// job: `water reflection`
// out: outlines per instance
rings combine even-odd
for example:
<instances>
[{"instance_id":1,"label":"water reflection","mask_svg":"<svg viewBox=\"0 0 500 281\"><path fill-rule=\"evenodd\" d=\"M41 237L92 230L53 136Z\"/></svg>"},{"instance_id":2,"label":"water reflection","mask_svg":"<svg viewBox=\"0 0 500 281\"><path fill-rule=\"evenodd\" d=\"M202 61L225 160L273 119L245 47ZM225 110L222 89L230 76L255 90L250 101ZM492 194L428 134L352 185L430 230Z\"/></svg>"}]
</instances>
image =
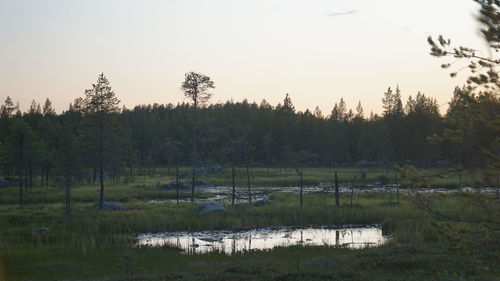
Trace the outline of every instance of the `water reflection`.
<instances>
[{"instance_id":1,"label":"water reflection","mask_svg":"<svg viewBox=\"0 0 500 281\"><path fill-rule=\"evenodd\" d=\"M214 251L221 252L231 255L232 254L253 250L267 250L278 246L285 247L296 245L313 246L327 245L332 246L342 246L355 249L359 249L369 246L379 246L387 241L387 237L382 235L382 230L377 227L353 227L340 229L324 228L286 228L272 229L268 228L237 232L221 231L181 232L175 232L156 234L142 234L137 237L139 246L154 247L169 246L177 248L188 254L200 254Z\"/></svg>"},{"instance_id":2,"label":"water reflection","mask_svg":"<svg viewBox=\"0 0 500 281\"><path fill-rule=\"evenodd\" d=\"M461 189L431 188L415 188L411 189L406 187L398 187L394 185L388 185L380 187L357 187L353 190L356 194L363 193L399 193L403 196L409 196L417 193L424 194L447 193L456 193L460 191L465 192L475 192L489 194L496 193L496 189L487 187L483 188L475 189L467 187ZM208 197L197 200L199 202L215 202L223 204L232 204L232 187L226 186L217 186L201 189L199 190L210 195ZM298 194L301 187L292 186L288 187L252 187L252 202L263 199L269 199L271 194L276 193L294 193ZM319 186L309 186L303 188L304 194L325 192L332 195L334 194L334 190L329 184L322 184ZM238 187L235 193L235 203L239 204L243 203L248 205L248 191L246 188ZM147 201L149 203L176 203L176 199L156 199ZM351 193L352 191L350 187L339 187L339 193ZM181 198L180 202L186 203L190 202L190 198Z\"/></svg>"}]
</instances>

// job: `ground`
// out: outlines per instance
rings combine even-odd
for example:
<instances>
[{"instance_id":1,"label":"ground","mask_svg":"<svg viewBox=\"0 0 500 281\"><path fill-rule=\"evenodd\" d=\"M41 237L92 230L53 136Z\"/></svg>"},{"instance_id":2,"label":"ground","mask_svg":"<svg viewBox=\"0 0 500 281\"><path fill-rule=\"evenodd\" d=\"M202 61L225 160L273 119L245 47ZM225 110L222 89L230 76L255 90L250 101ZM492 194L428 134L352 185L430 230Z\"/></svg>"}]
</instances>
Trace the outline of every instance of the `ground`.
<instances>
[{"instance_id":1,"label":"ground","mask_svg":"<svg viewBox=\"0 0 500 281\"><path fill-rule=\"evenodd\" d=\"M28 194L27 203L21 210L16 203L17 187L2 188L0 195L0 280L497 280L500 275L498 231L489 229L487 224L480 222L461 222L433 214L423 209L415 196L403 196L398 205L393 194L369 193L355 193L352 206L347 195L341 197L341 206L336 206L333 196L320 193L305 194L303 209L299 207L299 196L292 193L272 194L270 205L257 207L244 204L226 207L226 214L198 215L190 203L171 203L149 204L149 199L172 198L175 193L156 190L154 184L171 180L171 175L164 176L164 170L144 178L137 177L134 182L110 184L106 187L106 199L120 203L126 210L109 212L90 209L98 197L98 186L85 185L73 189L73 210L71 215L64 215L63 190L57 187L44 188L35 187ZM250 252L229 256L218 253L188 256L171 247L153 248L138 248L134 238L137 233L183 230L231 229L236 230L267 226L340 225L346 224L367 225L379 224L391 237L390 242L381 247L356 250L328 246L276 248L270 251ZM480 203L495 201L494 195L479 195L471 193L425 195L424 200L432 200L432 206L437 210L464 218L498 218L498 207L488 214ZM296 179L295 171L289 169L267 179L267 169L254 169L253 184L261 186L274 183L285 185ZM331 181L332 168L306 170L306 180L322 182ZM386 170L367 170L366 183L386 174ZM358 169L346 168L338 173L345 184ZM227 175L205 179L208 183L219 184L228 179ZM238 184L246 184L243 175ZM438 180L452 182L453 178ZM197 197L207 197L202 192Z\"/></svg>"}]
</instances>

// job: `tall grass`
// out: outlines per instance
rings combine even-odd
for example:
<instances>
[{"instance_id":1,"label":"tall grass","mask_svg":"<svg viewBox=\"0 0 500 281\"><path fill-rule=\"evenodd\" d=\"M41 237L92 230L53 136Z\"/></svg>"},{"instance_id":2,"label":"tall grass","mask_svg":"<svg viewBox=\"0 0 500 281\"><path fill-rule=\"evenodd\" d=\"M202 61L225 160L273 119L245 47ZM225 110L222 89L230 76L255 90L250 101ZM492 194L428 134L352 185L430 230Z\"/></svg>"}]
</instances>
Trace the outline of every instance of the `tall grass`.
<instances>
[{"instance_id":1,"label":"tall grass","mask_svg":"<svg viewBox=\"0 0 500 281\"><path fill-rule=\"evenodd\" d=\"M451 256L445 249L448 241L439 228L440 224L450 223L417 208L410 197L402 197L401 204L394 204L389 194L357 194L352 207L347 197L342 199L340 207L335 207L334 198L318 193L305 195L303 208L299 208L298 194L278 193L273 195L271 204L258 207L245 204L228 206L225 214L198 215L191 203L173 204L148 204L138 198L121 203L128 209L109 212L90 209L91 203L78 201L71 216L62 215L64 207L61 203L26 206L23 210L8 204L0 205L0 259L9 280L57 280L64 279L125 278L123 267L128 256L132 258L132 267L141 278L174 278L170 274L195 274L187 276L188 280L206 280L203 272L212 272L214 280L227 279L231 276L245 276L242 280L250 280L256 276L264 280L293 272L307 273L336 274L327 264L337 264L337 270L363 280L363 275L357 275L357 267L363 268L374 275L373 280L395 279L392 271L381 267L374 259L382 260L391 268L406 267L416 275L424 269L430 272L448 274L435 269L435 263L457 271L467 262L459 256ZM200 256L181 255L177 250L166 247L153 249L135 247L135 235L139 233L184 230L230 229L235 230L273 226L339 225L346 224L381 225L384 231L394 236L392 242L380 248L355 251L325 247L295 247L264 252L243 253L230 257L217 253ZM459 214L472 215L481 210L470 204L469 194L434 195L435 205L444 212L460 210ZM399 250L401 246L414 252L412 257ZM477 274L472 267L463 274ZM41 226L47 227L50 231L36 231ZM338 269L340 263L345 267Z\"/></svg>"},{"instance_id":2,"label":"tall grass","mask_svg":"<svg viewBox=\"0 0 500 281\"><path fill-rule=\"evenodd\" d=\"M135 199L149 200L154 199L173 199L177 196L174 191L165 191L156 189L155 184L166 183L175 179L173 172L165 168L159 168L146 177L137 177L135 181L120 182L113 184L108 181L105 185L105 200L124 202ZM371 184L376 181L384 181L393 182L395 178L395 171L378 168L350 168L346 167L332 168L303 168L304 185L314 186L322 183L327 185L332 182L334 171L338 171L340 185L350 186L353 179L357 174L356 185L361 186ZM298 186L298 180L295 170L291 168L269 168L250 168L251 185L255 187L286 186ZM43 204L64 202L64 189L53 186L48 188L35 186L31 191L25 193L25 204ZM97 185L82 185L72 189L72 200L76 202L96 202L99 197L99 189ZM459 182L458 175L453 174L445 178L432 177L421 185L439 187L457 187ZM1 187L0 204L17 204L19 199L18 187ZM224 174L213 174L208 177L199 179L217 186L229 186L231 182L230 173ZM245 170L237 171L236 184L242 186L246 186ZM421 170L426 174L431 175L445 171L446 169L429 168ZM462 181L464 186L473 186L472 179L464 175ZM403 186L410 186L409 182L399 178L399 183ZM180 193L181 199L191 196L187 193ZM189 172L188 167L181 167L181 173ZM197 198L206 197L206 194L198 193ZM361 171L365 172L365 177L360 176Z\"/></svg>"}]
</instances>

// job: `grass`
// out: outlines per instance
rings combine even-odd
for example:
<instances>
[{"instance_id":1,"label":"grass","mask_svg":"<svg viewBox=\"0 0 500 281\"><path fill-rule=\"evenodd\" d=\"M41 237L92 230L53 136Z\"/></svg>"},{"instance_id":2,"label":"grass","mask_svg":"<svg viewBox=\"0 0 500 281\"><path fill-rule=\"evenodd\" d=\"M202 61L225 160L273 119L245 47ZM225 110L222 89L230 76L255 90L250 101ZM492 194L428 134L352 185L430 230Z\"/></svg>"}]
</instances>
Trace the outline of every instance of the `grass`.
<instances>
[{"instance_id":1,"label":"grass","mask_svg":"<svg viewBox=\"0 0 500 281\"><path fill-rule=\"evenodd\" d=\"M304 183L308 185L317 185L321 183L333 183L334 173L337 172L340 183L346 185L350 184L355 176L357 176L356 183L362 185L371 184L376 181L387 181L394 182L396 175L395 169L375 168L371 167L367 168L345 167L303 167ZM259 186L296 186L298 182L297 174L294 168L271 168L253 167L250 172L252 184ZM459 186L460 179L458 173L451 173L440 177L432 177L421 183L426 186L434 186L450 188ZM230 185L231 181L231 175L229 171L224 174L215 174L202 180L214 185ZM427 175L434 175L449 171L451 168L423 168L418 170ZM236 168L236 179L239 185L246 185L246 172L244 168ZM167 169L159 169L152 179L162 179L162 175L166 175L169 179L173 179L173 174L171 170L170 174ZM474 181L472 175L462 174L462 184L465 186L474 186ZM411 185L410 181L399 176L399 183L405 185ZM182 174L188 172L190 168L186 167L181 169ZM364 177L361 175L364 171Z\"/></svg>"},{"instance_id":2,"label":"grass","mask_svg":"<svg viewBox=\"0 0 500 281\"><path fill-rule=\"evenodd\" d=\"M149 176L137 176L132 179L127 177L121 182L113 184L108 180L105 184L105 200L123 202L135 199L149 200L154 199L173 199L177 196L174 191L167 192L153 188L157 184L173 181L175 177L173 169L159 168L152 171ZM351 186L354 176L357 176L356 185L361 186L371 184L376 181L386 180L394 183L395 171L381 168L357 168L341 167L339 168L304 168L304 185L312 186L320 184L332 184L334 171L338 172L339 181L341 186ZM264 187L278 187L298 186L298 178L294 169L290 168L279 169L275 168L251 168L251 186ZM31 191L25 193L25 203L29 204L50 203L58 203L64 200L64 189L52 186L48 188L35 186ZM99 197L99 185L84 184L72 189L72 201L77 202L95 202ZM459 184L458 174L451 174L447 177L432 177L421 185L445 188L456 188ZM17 204L19 199L19 189L15 187L2 187L0 191L0 204ZM231 176L229 172L225 174L216 174L199 179L216 186L231 186ZM246 186L246 169L237 169L236 184L242 187ZM449 170L446 168L421 169L424 174L431 175L437 174ZM463 186L474 186L473 178L463 174ZM403 186L410 186L410 182L400 178L399 183ZM190 167L181 167L180 172L184 174L190 171ZM189 193L180 193L181 198L191 197ZM208 196L198 192L195 197L200 198ZM361 171L365 171L365 178L361 178ZM185 177L180 180L189 181L190 177Z\"/></svg>"},{"instance_id":3,"label":"grass","mask_svg":"<svg viewBox=\"0 0 500 281\"><path fill-rule=\"evenodd\" d=\"M160 176L164 171L159 171L157 175L146 179L144 183L132 183L106 186L106 199L120 202L127 210L109 212L90 209L98 194L96 186L84 186L73 189L74 206L72 216L63 216L62 190L52 187L48 189L35 188L28 194L27 203L22 210L16 204L17 187L1 189L0 209L0 280L243 280L493 280L500 275L498 239L498 231L493 231L490 236L479 233L474 240L462 233L475 233L478 225L465 222L454 222L433 215L417 207L412 197L401 196L401 204L396 204L393 194L356 193L351 207L348 196L341 196L341 206L337 207L332 196L319 193L305 194L304 207L299 209L299 195L288 193L276 193L271 196L272 204L258 207L245 204L226 206L227 212L223 215L199 215L190 203L175 204L171 203L148 204L147 199L174 198L174 192L158 191L153 187L154 183L169 181L168 176ZM269 226L342 225L346 224L368 225L379 224L392 235L392 240L382 247L355 250L333 247L300 247L278 248L270 251L250 252L229 256L218 253L189 256L169 247L153 248L136 248L134 238L138 233L189 230L231 229L238 230ZM467 193L431 195L435 207L444 212L457 214L462 217L481 217L485 212L481 206L473 203L474 197ZM317 169L306 172L322 181L332 172L328 169ZM265 183L258 173L267 173L266 169L254 169L255 182ZM279 179L294 178L293 171L283 171ZM340 175L342 181L347 181L350 177L346 168ZM368 177L376 177L381 171L368 171ZM205 179L213 184L225 177ZM47 227L50 231L37 231L37 227ZM244 178L238 182L244 185Z\"/></svg>"},{"instance_id":4,"label":"grass","mask_svg":"<svg viewBox=\"0 0 500 281\"><path fill-rule=\"evenodd\" d=\"M36 251L30 258L16 261L20 263L30 265L29 269L18 273L21 278L30 279L36 276L51 276L55 279L93 279L105 276L117 280L126 280L134 278L138 280L457 280L456 277L485 276L482 272L469 267L467 258L454 255L449 251L429 246L414 247L410 246L403 248L391 245L378 248L355 251L346 249L323 247L300 247L280 248L266 252L259 252L229 256L215 254L192 256L181 255L170 249L114 249L110 251L101 251L97 254L74 254L70 257L56 254L49 255ZM127 257L129 257L128 269L131 274L127 274Z\"/></svg>"}]
</instances>

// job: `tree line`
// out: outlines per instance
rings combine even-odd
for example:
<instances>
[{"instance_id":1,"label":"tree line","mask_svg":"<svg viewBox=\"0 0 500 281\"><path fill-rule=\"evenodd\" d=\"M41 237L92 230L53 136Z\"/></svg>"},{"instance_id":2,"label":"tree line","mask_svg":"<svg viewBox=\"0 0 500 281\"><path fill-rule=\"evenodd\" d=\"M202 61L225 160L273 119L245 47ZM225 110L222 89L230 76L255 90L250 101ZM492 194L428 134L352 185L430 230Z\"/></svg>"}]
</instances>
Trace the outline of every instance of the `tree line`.
<instances>
[{"instance_id":1,"label":"tree line","mask_svg":"<svg viewBox=\"0 0 500 281\"><path fill-rule=\"evenodd\" d=\"M219 103L210 105L181 103L176 105L169 104L139 105L132 109L120 108L105 76L101 74L96 84L86 92L86 97L76 99L62 114L56 114L48 98L42 107L34 101L26 112L22 112L8 96L1 108L0 124L2 129L0 145L2 172L5 177L22 181L24 186L31 187L36 177L42 186L49 184L51 174L61 166L60 161L72 163L82 176L90 177L93 182L122 175L125 170L139 167L146 169L174 164L189 165L194 161L199 166L215 163L240 165L246 162L254 166L296 166L301 151L308 154L307 165L318 166L353 165L384 165L394 163L411 163L420 165L453 164L480 164L485 161L478 150L491 148L498 133L493 123L488 128L488 120L498 122L498 97L486 94L476 95L463 88L456 89L446 115L441 115L435 99L420 93L403 103L399 87L389 88L382 98L384 111L382 115L372 114L366 117L360 102L354 110L348 108L342 97L329 114L324 114L317 108L313 111L296 111L290 96L286 95L283 102L273 106L264 100L259 104L246 101ZM439 142L428 137L452 133L451 129L466 126L472 127L468 136L460 136ZM462 115L477 116L471 110L479 111L483 116L473 124ZM101 91L108 92L109 97L92 98L92 93ZM63 155L73 154L71 160L64 161Z\"/></svg>"},{"instance_id":2,"label":"tree line","mask_svg":"<svg viewBox=\"0 0 500 281\"><path fill-rule=\"evenodd\" d=\"M260 104L244 101L208 104L215 85L207 75L188 71L181 87L190 103L139 105L131 109L122 107L104 74L63 112L57 115L48 97L42 106L34 100L26 113L8 96L0 109L0 174L20 187L20 202L22 206L24 192L35 186L64 185L69 202L70 186L84 183L100 185L100 207L103 205L104 181L114 182L132 177L138 171L144 175L159 166L193 165L191 173L193 198L197 167L218 163L229 167L242 166L295 167L300 175L304 166L370 165L385 166L404 164L435 166L440 165L456 166L460 169L476 169L488 176L497 177L500 166L500 108L498 68L500 61L496 56L500 49L498 11L499 1L475 0L481 7L476 18L480 25L480 31L492 52L490 57L482 57L475 50L465 47L452 47L450 40L428 38L432 56L448 57L467 62L471 73L466 86L455 88L447 113L441 114L435 99L419 92L403 102L400 87L388 88L382 97L383 114L365 114L360 101L354 109L349 109L342 97L329 112L324 114L317 106L315 110L296 111L290 96L286 94L283 102L274 106L263 100ZM453 64L447 63L442 68L450 68ZM450 74L453 78L457 71Z\"/></svg>"},{"instance_id":3,"label":"tree line","mask_svg":"<svg viewBox=\"0 0 500 281\"><path fill-rule=\"evenodd\" d=\"M458 61L465 61L471 74L465 86L455 88L447 112L442 115L435 99L419 93L403 102L400 87L387 89L382 97L383 113L366 115L360 101L354 110L348 108L343 98L336 102L331 111L323 115L320 109L296 111L291 98L287 93L282 103L274 106L264 100L259 104L246 101L207 104L216 85L208 76L193 72L187 72L181 88L191 103L139 105L131 109L119 106L120 102L104 74L63 112L57 115L48 97L42 106L34 101L25 113L8 96L0 109L0 172L3 177L16 183L20 189L20 205L23 201L23 192L36 185L47 186L56 184L65 186L68 203L72 184L100 184L100 207L102 208L105 181L115 182L133 177L137 170L144 175L159 166L175 166L178 173L178 165L191 165L192 195L193 201L197 167L218 163L231 167L234 176L234 166L294 167L300 176L304 166L368 165L387 166L399 164L426 165L430 166L443 165L454 166L460 169L476 170L485 175L484 179L498 178L500 167L500 83L498 72L500 43L499 0L473 0L481 6L475 18L480 25L480 32L492 52L487 58L475 50L464 46L452 47L451 41L441 36L436 40L429 36L431 55L437 57L451 57ZM442 67L448 69L453 65L445 62ZM449 75L457 76L455 71Z\"/></svg>"}]
</instances>

